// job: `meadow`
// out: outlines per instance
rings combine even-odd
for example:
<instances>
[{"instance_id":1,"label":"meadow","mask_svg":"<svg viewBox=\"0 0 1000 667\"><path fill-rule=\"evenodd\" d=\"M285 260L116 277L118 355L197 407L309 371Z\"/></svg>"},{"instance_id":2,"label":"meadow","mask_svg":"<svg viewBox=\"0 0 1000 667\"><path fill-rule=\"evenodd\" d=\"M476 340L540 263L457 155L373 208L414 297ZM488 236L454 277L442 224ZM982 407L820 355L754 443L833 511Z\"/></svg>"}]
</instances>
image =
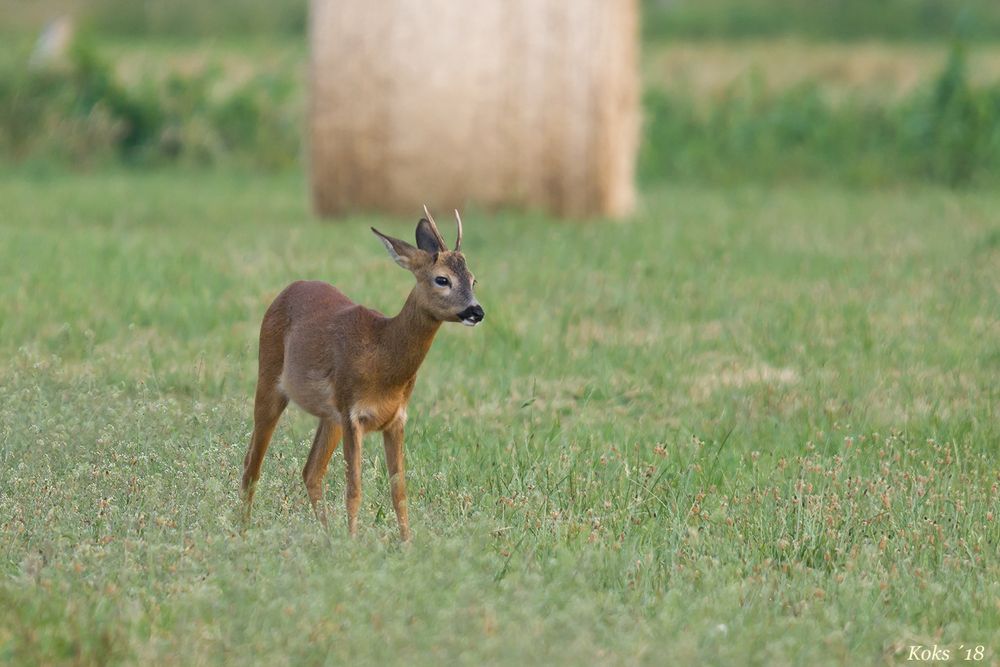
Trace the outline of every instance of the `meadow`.
<instances>
[{"instance_id":1,"label":"meadow","mask_svg":"<svg viewBox=\"0 0 1000 667\"><path fill-rule=\"evenodd\" d=\"M639 211L623 221L556 221L534 211L464 210L465 248L488 319L479 327L444 326L421 371L410 410L406 448L412 545L399 545L379 439L367 438L359 538L347 538L342 457L335 453L327 476L328 532L314 520L300 476L315 428L312 418L290 407L269 449L249 526L240 522L239 479L250 432L259 321L271 299L292 279L323 279L387 315L399 310L412 283L367 228L410 239L420 208L407 220L362 215L327 224L311 217L301 163L305 3L255 0L94 0L81 23L82 40L66 61L44 71L24 68L39 22L65 0L25 4L4 0L0 60L0 664L351 664L876 665L909 663L912 650L947 649L950 663L1000 665L1000 118L1000 14L991 0L798 3L787 0L644 1L645 118Z\"/></svg>"},{"instance_id":2,"label":"meadow","mask_svg":"<svg viewBox=\"0 0 1000 667\"><path fill-rule=\"evenodd\" d=\"M984 647L984 664L998 664L1000 601L997 378L1000 374L1000 194L922 187L871 191L832 185L722 188L685 185L647 189L640 213L621 223L556 223L529 213L466 211L466 248L488 316L481 328L444 327L421 373L411 410L407 451L414 541L407 549L397 543L380 444L367 440L360 538L351 542L342 520L343 462L334 456L326 494L336 511L328 534L312 518L300 476L314 428L311 417L289 410L267 457L251 525L243 532L238 519L238 473L249 435L258 320L275 292L295 278L327 278L364 303L392 314L411 285L367 229L373 223L404 237L414 222L365 217L324 225L309 218L301 174L163 169L78 173L5 171L0 183L0 615L0 660L10 664L429 663L673 664L880 664L905 661L910 646Z\"/></svg>"}]
</instances>

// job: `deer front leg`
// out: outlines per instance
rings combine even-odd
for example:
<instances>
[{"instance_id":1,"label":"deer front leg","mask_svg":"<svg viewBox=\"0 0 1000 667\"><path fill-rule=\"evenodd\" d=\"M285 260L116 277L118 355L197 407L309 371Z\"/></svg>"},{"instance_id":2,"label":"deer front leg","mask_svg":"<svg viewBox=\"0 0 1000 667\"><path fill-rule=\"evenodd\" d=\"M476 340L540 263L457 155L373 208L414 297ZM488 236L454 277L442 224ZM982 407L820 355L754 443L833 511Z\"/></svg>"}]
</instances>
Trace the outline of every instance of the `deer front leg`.
<instances>
[{"instance_id":1,"label":"deer front leg","mask_svg":"<svg viewBox=\"0 0 1000 667\"><path fill-rule=\"evenodd\" d=\"M357 534L357 516L359 509L361 497L361 479L362 445L363 432L359 424L353 419L349 419L344 426L343 446L346 468L346 489L345 494L349 533L354 538Z\"/></svg>"},{"instance_id":2,"label":"deer front leg","mask_svg":"<svg viewBox=\"0 0 1000 667\"><path fill-rule=\"evenodd\" d=\"M405 481L404 454L403 448L404 440L404 425L402 420L397 418L383 432L384 446L392 501L398 522L400 537L403 542L408 542L410 538Z\"/></svg>"}]
</instances>

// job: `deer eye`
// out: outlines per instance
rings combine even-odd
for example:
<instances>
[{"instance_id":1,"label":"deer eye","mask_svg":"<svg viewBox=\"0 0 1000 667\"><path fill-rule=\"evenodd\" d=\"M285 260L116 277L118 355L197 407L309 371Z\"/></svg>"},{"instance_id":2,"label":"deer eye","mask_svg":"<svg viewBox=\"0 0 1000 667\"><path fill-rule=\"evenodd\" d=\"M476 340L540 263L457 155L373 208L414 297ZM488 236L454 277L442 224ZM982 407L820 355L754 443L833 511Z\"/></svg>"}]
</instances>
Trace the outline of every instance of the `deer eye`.
<instances>
[{"instance_id":1,"label":"deer eye","mask_svg":"<svg viewBox=\"0 0 1000 667\"><path fill-rule=\"evenodd\" d=\"M433 280L439 286L445 287L450 286L450 282L448 278L443 276L438 276Z\"/></svg>"}]
</instances>

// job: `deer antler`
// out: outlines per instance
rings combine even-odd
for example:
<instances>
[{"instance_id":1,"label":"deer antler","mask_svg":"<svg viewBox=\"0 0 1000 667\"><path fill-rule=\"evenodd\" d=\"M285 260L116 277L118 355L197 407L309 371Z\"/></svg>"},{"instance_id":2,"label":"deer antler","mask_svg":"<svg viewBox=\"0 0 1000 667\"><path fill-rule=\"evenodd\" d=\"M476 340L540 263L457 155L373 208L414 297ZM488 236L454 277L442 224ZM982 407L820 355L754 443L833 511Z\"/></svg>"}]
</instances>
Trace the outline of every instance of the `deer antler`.
<instances>
[{"instance_id":1,"label":"deer antler","mask_svg":"<svg viewBox=\"0 0 1000 667\"><path fill-rule=\"evenodd\" d=\"M462 222L461 218L457 209L455 209L455 214L457 222L457 237L455 247L455 252L461 252L462 232Z\"/></svg>"},{"instance_id":2,"label":"deer antler","mask_svg":"<svg viewBox=\"0 0 1000 667\"><path fill-rule=\"evenodd\" d=\"M435 221L432 215L430 213L425 203L423 207L426 217L438 241L441 248L444 249L446 248L446 244L443 237L438 229Z\"/></svg>"}]
</instances>

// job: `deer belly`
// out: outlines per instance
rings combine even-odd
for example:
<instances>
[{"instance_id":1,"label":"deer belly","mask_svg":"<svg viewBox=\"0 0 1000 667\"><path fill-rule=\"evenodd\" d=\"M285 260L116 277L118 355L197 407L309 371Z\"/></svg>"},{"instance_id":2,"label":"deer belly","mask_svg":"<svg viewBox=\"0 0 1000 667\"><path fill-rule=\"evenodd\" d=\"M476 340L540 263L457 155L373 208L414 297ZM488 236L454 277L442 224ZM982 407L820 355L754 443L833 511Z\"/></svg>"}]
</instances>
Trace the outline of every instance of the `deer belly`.
<instances>
[{"instance_id":1,"label":"deer belly","mask_svg":"<svg viewBox=\"0 0 1000 667\"><path fill-rule=\"evenodd\" d=\"M279 386L283 393L293 402L307 412L315 416L340 422L341 416L335 407L335 394L333 386L329 379L321 374L306 373L302 375L290 373L286 370L282 375L279 381Z\"/></svg>"}]
</instances>

